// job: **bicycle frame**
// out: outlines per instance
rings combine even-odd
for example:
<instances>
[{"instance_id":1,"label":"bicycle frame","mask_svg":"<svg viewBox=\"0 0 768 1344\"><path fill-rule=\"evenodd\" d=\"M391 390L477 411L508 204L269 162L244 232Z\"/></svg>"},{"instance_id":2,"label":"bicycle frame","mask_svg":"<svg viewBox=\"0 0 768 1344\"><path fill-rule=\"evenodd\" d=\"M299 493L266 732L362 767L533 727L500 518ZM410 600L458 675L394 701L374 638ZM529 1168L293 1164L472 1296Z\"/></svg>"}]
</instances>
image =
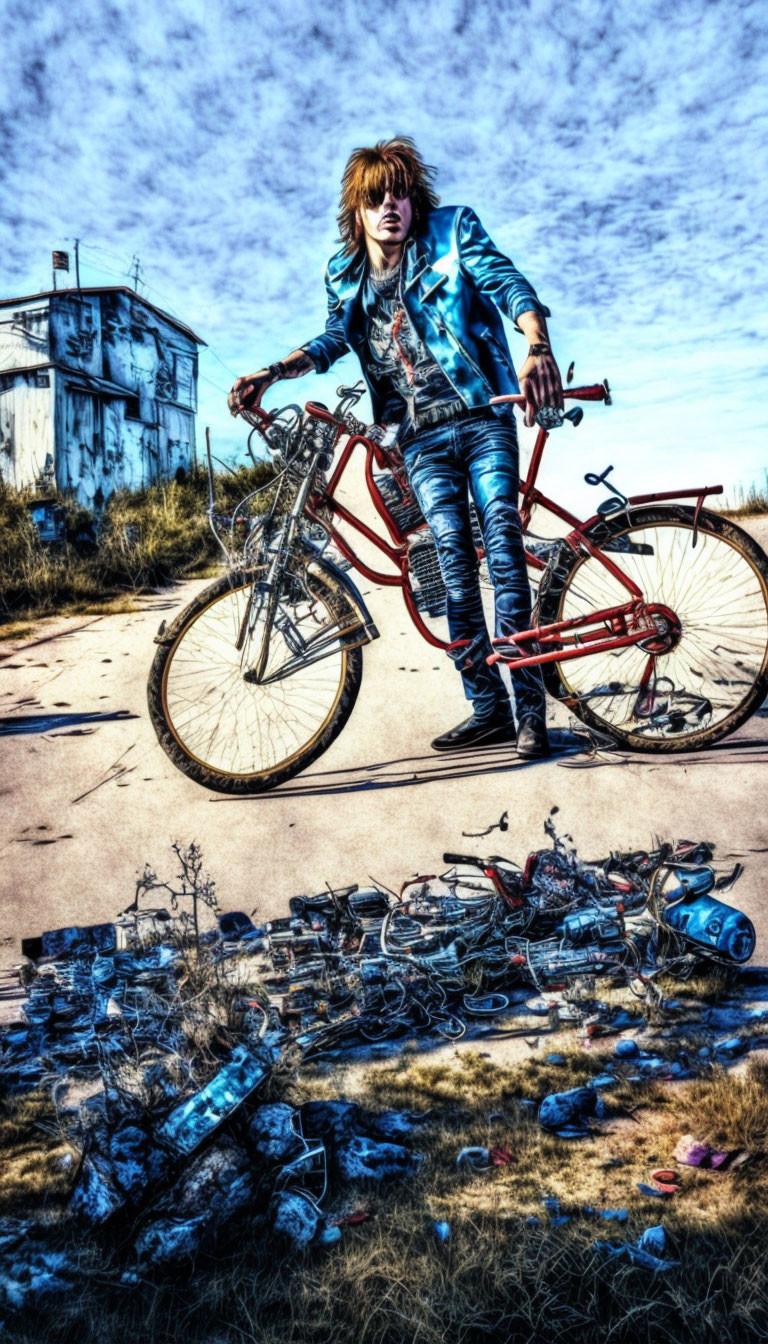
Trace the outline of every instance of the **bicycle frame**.
<instances>
[{"instance_id":1,"label":"bicycle frame","mask_svg":"<svg viewBox=\"0 0 768 1344\"><path fill-rule=\"evenodd\" d=\"M652 672L654 654L664 650L663 635L677 627L676 614L660 605L646 604L644 594L618 564L587 537L588 530L606 514L599 510L584 522L539 490L536 484L549 432L539 428L526 480L520 485L520 514L524 537L527 532L533 510L536 505L571 528L563 540L575 552L584 551L601 563L627 592L629 600L586 615L494 639L489 663L501 662L517 668L569 660L644 643L650 659L640 689L645 689ZM409 536L401 532L376 483L373 465L399 473L396 461L379 445L357 431L350 435L327 484L311 493L304 512L314 522L322 526L348 562L370 582L401 588L409 616L423 638L431 645L449 652L461 647L469 641L444 642L429 629L418 610L410 583L408 557ZM371 499L390 536L388 542L336 498L336 491L359 443L365 450L365 479ZM706 496L722 493L722 485L642 494L617 500L617 513L650 503L684 499L696 499L692 543L696 544L698 518ZM379 571L363 561L332 520L344 522L377 548L393 565L397 573ZM564 391L565 400L610 402L610 391L607 382ZM328 410L308 401L306 413L338 426L334 448L344 428ZM527 564L538 571L547 570L547 562L526 549ZM509 402L523 406L523 396L494 397L493 403Z\"/></svg>"}]
</instances>

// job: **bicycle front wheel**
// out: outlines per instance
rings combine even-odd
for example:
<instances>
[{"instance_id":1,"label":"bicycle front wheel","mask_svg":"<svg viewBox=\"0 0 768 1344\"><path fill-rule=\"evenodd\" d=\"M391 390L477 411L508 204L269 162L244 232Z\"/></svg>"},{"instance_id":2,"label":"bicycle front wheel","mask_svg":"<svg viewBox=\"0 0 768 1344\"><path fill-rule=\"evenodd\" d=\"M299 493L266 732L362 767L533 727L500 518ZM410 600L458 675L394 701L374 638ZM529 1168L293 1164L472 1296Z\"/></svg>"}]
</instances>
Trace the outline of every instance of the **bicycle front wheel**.
<instances>
[{"instance_id":1,"label":"bicycle front wheel","mask_svg":"<svg viewBox=\"0 0 768 1344\"><path fill-rule=\"evenodd\" d=\"M718 514L702 512L694 529L694 509L683 505L642 507L598 521L586 534L640 588L645 603L662 605L673 612L680 627L668 651L654 655L638 645L543 667L548 688L586 724L608 734L624 747L645 751L686 751L713 744L743 723L768 694L768 558L746 532ZM569 553L566 547L541 585L539 617L543 625L627 602L628 592L595 556Z\"/></svg>"},{"instance_id":2,"label":"bicycle front wheel","mask_svg":"<svg viewBox=\"0 0 768 1344\"><path fill-rule=\"evenodd\" d=\"M300 772L325 751L344 726L354 706L362 677L362 648L343 646L342 638L359 623L343 589L329 570L308 574L299 566L285 576L270 635L266 669L258 682L248 676L261 640L261 624L245 639L252 594L265 573L264 567L227 575L202 592L177 619L155 656L148 684L149 711L160 743L177 768L205 787L235 795L269 790ZM313 661L306 648L317 650L325 640L331 651Z\"/></svg>"}]
</instances>

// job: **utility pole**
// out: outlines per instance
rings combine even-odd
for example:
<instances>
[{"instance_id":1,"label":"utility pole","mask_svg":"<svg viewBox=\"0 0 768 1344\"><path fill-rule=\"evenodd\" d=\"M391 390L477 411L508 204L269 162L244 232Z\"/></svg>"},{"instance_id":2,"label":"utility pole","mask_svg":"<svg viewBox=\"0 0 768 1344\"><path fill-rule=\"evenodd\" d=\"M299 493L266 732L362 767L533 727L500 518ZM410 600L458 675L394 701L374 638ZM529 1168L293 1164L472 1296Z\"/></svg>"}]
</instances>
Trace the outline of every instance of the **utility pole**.
<instances>
[{"instance_id":1,"label":"utility pole","mask_svg":"<svg viewBox=\"0 0 768 1344\"><path fill-rule=\"evenodd\" d=\"M140 259L135 253L132 259L132 266L131 277L133 281L133 288L138 295L139 278L140 274Z\"/></svg>"},{"instance_id":2,"label":"utility pole","mask_svg":"<svg viewBox=\"0 0 768 1344\"><path fill-rule=\"evenodd\" d=\"M76 287L79 292L80 289L79 255L79 238L74 238L75 258Z\"/></svg>"}]
</instances>

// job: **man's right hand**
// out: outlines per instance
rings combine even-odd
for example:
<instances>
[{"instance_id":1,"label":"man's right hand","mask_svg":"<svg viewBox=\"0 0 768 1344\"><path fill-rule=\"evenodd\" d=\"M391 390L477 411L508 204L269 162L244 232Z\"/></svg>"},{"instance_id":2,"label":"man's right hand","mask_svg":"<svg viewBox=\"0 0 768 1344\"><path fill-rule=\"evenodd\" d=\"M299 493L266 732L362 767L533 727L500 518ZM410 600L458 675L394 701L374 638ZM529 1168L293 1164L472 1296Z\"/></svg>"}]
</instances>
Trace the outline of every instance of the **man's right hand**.
<instances>
[{"instance_id":1,"label":"man's right hand","mask_svg":"<svg viewBox=\"0 0 768 1344\"><path fill-rule=\"evenodd\" d=\"M275 381L274 376L269 369L263 369L254 373L240 377L235 382L228 395L228 406L232 415L237 416L250 409L259 405L266 390Z\"/></svg>"}]
</instances>

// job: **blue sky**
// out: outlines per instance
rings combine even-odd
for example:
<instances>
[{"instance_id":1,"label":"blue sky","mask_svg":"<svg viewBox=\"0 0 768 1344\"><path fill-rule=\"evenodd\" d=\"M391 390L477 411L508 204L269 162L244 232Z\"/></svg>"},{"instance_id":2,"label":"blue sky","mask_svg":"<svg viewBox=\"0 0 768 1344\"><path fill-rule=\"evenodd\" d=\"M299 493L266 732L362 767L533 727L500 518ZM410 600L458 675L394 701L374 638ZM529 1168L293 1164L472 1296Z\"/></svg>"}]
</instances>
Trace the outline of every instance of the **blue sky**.
<instances>
[{"instance_id":1,"label":"blue sky","mask_svg":"<svg viewBox=\"0 0 768 1344\"><path fill-rule=\"evenodd\" d=\"M259 6L220 0L108 0L19 6L0 0L5 57L0 93L1 289L4 298L50 287L50 251L80 236L83 284L121 283L138 254L147 297L187 321L210 345L201 360L199 435L210 423L216 452L225 457L241 454L245 438L225 408L232 377L278 358L323 328L323 267L335 244L338 182L350 149L399 132L413 135L427 160L438 167L442 202L470 204L552 309L551 333L562 367L576 359L576 382L610 377L615 407L589 409L583 427L554 435L546 482L575 503L589 500L582 473L612 464L625 490L765 479L767 257L761 228L768 215L768 25L762 0L677 0L574 0L567 5L505 0L490 6L470 0L391 0L383 8L343 0ZM332 403L336 383L355 380L358 366L350 355L325 378L310 377L271 400L316 396ZM522 360L523 339L512 332L513 352Z\"/></svg>"}]
</instances>

